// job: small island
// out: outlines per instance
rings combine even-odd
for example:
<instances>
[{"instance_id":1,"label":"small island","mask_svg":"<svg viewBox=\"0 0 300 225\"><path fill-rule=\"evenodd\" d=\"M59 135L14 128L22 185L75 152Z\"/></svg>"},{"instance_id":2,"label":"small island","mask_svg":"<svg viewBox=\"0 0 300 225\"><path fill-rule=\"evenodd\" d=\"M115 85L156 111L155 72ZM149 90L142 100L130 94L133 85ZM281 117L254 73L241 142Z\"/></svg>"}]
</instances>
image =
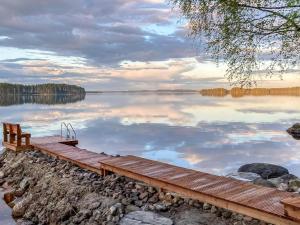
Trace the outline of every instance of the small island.
<instances>
[{"instance_id":1,"label":"small island","mask_svg":"<svg viewBox=\"0 0 300 225\"><path fill-rule=\"evenodd\" d=\"M44 84L28 85L16 84L4 83L0 83L0 96L9 94L18 95L69 95L78 94L82 95L85 94L85 89L81 87L76 85L60 84L54 84L50 83Z\"/></svg>"},{"instance_id":2,"label":"small island","mask_svg":"<svg viewBox=\"0 0 300 225\"><path fill-rule=\"evenodd\" d=\"M220 88L202 89L199 93L203 96L215 96L220 97L230 95L233 97L254 96L300 96L300 87L296 87L276 88L253 88L249 89L245 88L240 88L236 87L231 89Z\"/></svg>"},{"instance_id":3,"label":"small island","mask_svg":"<svg viewBox=\"0 0 300 225\"><path fill-rule=\"evenodd\" d=\"M53 104L65 104L80 101L85 99L86 92L84 88L76 85L60 84L53 84L49 83L45 84L29 85L16 84L4 83L0 83L0 106L5 106L23 104L31 103L40 104L52 105Z\"/></svg>"}]
</instances>

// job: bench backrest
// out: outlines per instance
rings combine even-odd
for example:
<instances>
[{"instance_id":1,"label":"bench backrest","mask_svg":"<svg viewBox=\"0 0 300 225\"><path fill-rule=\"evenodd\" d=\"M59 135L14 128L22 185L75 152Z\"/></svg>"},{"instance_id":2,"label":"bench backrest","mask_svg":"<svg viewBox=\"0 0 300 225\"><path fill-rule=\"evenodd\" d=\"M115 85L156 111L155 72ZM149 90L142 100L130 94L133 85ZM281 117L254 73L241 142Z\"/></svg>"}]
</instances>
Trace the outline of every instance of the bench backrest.
<instances>
[{"instance_id":1,"label":"bench backrest","mask_svg":"<svg viewBox=\"0 0 300 225\"><path fill-rule=\"evenodd\" d=\"M3 123L3 132L7 134L14 134L18 136L21 136L22 132L21 129L20 124L19 124Z\"/></svg>"}]
</instances>

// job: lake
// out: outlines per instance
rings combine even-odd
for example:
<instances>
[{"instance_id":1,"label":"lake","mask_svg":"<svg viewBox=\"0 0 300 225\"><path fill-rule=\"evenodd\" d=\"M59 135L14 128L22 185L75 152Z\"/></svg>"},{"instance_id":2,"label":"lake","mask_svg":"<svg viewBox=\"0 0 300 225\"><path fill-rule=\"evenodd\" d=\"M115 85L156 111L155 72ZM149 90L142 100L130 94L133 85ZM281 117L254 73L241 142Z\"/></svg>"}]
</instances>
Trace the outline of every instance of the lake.
<instances>
[{"instance_id":1,"label":"lake","mask_svg":"<svg viewBox=\"0 0 300 225\"><path fill-rule=\"evenodd\" d=\"M255 162L263 162L283 165L296 175L300 177L300 142L292 138L286 131L293 123L300 122L300 97L286 96L247 96L239 98L234 98L230 96L220 97L204 97L197 93L176 94L172 93L104 93L102 94L87 94L84 100L64 102L62 100L50 102L37 101L39 104L19 100L14 104L10 102L0 107L1 120L21 123L25 131L31 132L33 136L40 136L60 134L61 121L70 122L75 128L80 142L79 146L96 152L125 155L130 154L166 162L215 174L222 175L235 171L243 164Z\"/></svg>"}]
</instances>

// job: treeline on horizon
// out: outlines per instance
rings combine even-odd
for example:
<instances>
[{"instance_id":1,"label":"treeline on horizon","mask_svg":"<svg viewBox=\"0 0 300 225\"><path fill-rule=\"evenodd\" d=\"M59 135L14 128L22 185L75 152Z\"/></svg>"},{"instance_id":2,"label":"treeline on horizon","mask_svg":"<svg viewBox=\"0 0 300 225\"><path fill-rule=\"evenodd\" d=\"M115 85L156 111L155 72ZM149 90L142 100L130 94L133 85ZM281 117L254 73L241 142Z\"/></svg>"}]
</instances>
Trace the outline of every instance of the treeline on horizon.
<instances>
[{"instance_id":1,"label":"treeline on horizon","mask_svg":"<svg viewBox=\"0 0 300 225\"><path fill-rule=\"evenodd\" d=\"M0 83L0 94L1 96L8 95L84 95L85 97L85 89L81 87L76 85L60 84L53 84L49 83L45 84L27 85L20 84Z\"/></svg>"},{"instance_id":2,"label":"treeline on horizon","mask_svg":"<svg viewBox=\"0 0 300 225\"><path fill-rule=\"evenodd\" d=\"M230 95L233 97L254 96L266 96L270 95L275 96L300 96L300 87L289 87L287 88L253 88L249 89L239 88L233 88L229 90L224 88L222 88L202 89L200 92L202 96L217 96L221 97L225 96Z\"/></svg>"}]
</instances>

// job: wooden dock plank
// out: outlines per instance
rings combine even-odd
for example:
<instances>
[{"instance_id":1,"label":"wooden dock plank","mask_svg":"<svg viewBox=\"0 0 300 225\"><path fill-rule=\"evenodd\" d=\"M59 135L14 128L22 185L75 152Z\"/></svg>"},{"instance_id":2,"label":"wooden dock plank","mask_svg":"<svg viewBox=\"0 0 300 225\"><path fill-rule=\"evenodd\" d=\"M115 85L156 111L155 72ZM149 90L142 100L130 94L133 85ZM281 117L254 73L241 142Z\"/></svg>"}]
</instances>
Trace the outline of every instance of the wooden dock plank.
<instances>
[{"instance_id":1,"label":"wooden dock plank","mask_svg":"<svg viewBox=\"0 0 300 225\"><path fill-rule=\"evenodd\" d=\"M56 143L60 143L68 145L70 145L74 146L78 144L78 140L74 140L69 138L65 138L58 135L53 135L55 136L36 137L31 138L31 141L32 145L41 144L47 144L51 143L55 144Z\"/></svg>"},{"instance_id":2,"label":"wooden dock plank","mask_svg":"<svg viewBox=\"0 0 300 225\"><path fill-rule=\"evenodd\" d=\"M57 157L63 160L69 161L77 165L82 168L90 170L97 173L101 174L100 164L99 161L101 160L110 158L110 156L109 156L88 151L86 149L82 149L73 146L55 142L53 141L62 141L61 139L57 138L41 138L43 139L38 139L38 141L37 142L33 142L33 146L35 150L38 150L55 157ZM64 143L67 140L63 140Z\"/></svg>"}]
</instances>

